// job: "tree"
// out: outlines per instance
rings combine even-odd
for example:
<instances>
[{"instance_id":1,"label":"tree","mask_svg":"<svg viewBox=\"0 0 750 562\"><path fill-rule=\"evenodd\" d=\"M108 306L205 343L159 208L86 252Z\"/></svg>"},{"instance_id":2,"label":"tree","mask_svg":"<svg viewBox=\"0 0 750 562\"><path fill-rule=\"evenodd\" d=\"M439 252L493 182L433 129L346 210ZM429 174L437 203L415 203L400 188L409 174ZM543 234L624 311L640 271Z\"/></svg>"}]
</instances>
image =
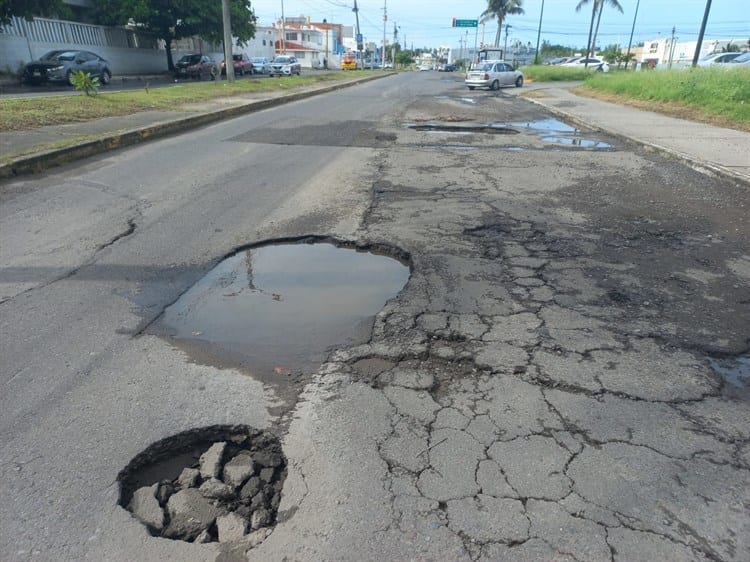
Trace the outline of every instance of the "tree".
<instances>
[{"instance_id":1,"label":"tree","mask_svg":"<svg viewBox=\"0 0 750 562\"><path fill-rule=\"evenodd\" d=\"M405 66L413 64L414 60L411 51L399 51L396 55L396 63L400 65Z\"/></svg>"},{"instance_id":2,"label":"tree","mask_svg":"<svg viewBox=\"0 0 750 562\"><path fill-rule=\"evenodd\" d=\"M588 36L586 58L590 56L592 51L592 47L595 41L592 41L592 37L594 25L594 21L599 15L599 22L601 17L601 13L605 1L617 9L622 13L623 12L622 8L617 0L594 0L592 4L592 12ZM576 11L579 12L584 5L588 4L590 0L580 0L576 7ZM598 31L598 22L597 24L597 33Z\"/></svg>"},{"instance_id":3,"label":"tree","mask_svg":"<svg viewBox=\"0 0 750 562\"><path fill-rule=\"evenodd\" d=\"M70 13L69 7L60 0L0 0L0 25L6 25L10 23L12 17L19 17L28 20L32 20L36 16L40 17L49 15L68 16Z\"/></svg>"},{"instance_id":4,"label":"tree","mask_svg":"<svg viewBox=\"0 0 750 562\"><path fill-rule=\"evenodd\" d=\"M151 31L160 39L165 40L168 67L170 71L174 69L172 54L172 42L177 39L197 35L208 41L218 44L222 42L223 34L221 4L220 0L99 0L95 5L95 20L102 25L125 25L134 23L141 28ZM231 0L230 6L232 25L232 34L240 45L254 37L256 19L249 0Z\"/></svg>"},{"instance_id":5,"label":"tree","mask_svg":"<svg viewBox=\"0 0 750 562\"><path fill-rule=\"evenodd\" d=\"M591 52L595 51L599 27L603 10L605 3L609 3L610 6L616 9L621 13L623 13L622 7L617 0L606 0L601 2L598 12L597 21L592 40L591 45Z\"/></svg>"},{"instance_id":6,"label":"tree","mask_svg":"<svg viewBox=\"0 0 750 562\"><path fill-rule=\"evenodd\" d=\"M486 22L496 18L498 22L498 28L495 39L494 46L499 48L503 21L509 15L520 15L525 13L521 5L523 0L488 0L488 8L481 14L482 22Z\"/></svg>"}]
</instances>

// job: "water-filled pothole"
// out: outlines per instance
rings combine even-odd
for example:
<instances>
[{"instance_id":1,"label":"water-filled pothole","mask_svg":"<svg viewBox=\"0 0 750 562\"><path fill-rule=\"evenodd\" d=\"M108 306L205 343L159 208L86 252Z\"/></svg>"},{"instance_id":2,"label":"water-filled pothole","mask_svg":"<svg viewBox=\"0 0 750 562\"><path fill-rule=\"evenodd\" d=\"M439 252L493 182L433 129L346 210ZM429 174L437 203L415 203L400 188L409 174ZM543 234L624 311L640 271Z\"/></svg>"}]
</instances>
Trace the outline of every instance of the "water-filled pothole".
<instances>
[{"instance_id":1,"label":"water-filled pothole","mask_svg":"<svg viewBox=\"0 0 750 562\"><path fill-rule=\"evenodd\" d=\"M718 374L730 385L736 388L750 390L750 355L740 355L740 356L724 358L710 358L709 363L712 369Z\"/></svg>"},{"instance_id":2,"label":"water-filled pothole","mask_svg":"<svg viewBox=\"0 0 750 562\"><path fill-rule=\"evenodd\" d=\"M515 122L505 123L503 122L495 123L494 126L505 127L515 127L529 129L533 130L534 132L547 133L553 132L562 133L575 133L579 130L557 119L550 118L541 120L522 122Z\"/></svg>"},{"instance_id":3,"label":"water-filled pothole","mask_svg":"<svg viewBox=\"0 0 750 562\"><path fill-rule=\"evenodd\" d=\"M585 148L608 149L613 146L602 141L577 137L565 137L551 136L549 137L544 137L541 139L545 142L570 146L575 146Z\"/></svg>"},{"instance_id":4,"label":"water-filled pothole","mask_svg":"<svg viewBox=\"0 0 750 562\"><path fill-rule=\"evenodd\" d=\"M485 125L471 126L447 125L437 124L412 124L407 126L415 131L438 132L444 132L458 134L466 134L475 133L494 134L498 135L503 134L507 135L518 134L518 131L514 129L500 126L487 126Z\"/></svg>"},{"instance_id":5,"label":"water-filled pothole","mask_svg":"<svg viewBox=\"0 0 750 562\"><path fill-rule=\"evenodd\" d=\"M287 474L287 462L278 439L271 434L245 426L213 426L187 431L155 443L135 457L116 477L120 487L119 505L130 511L154 536L199 543L247 540L250 547L261 543L271 532L276 523L282 488Z\"/></svg>"},{"instance_id":6,"label":"water-filled pothole","mask_svg":"<svg viewBox=\"0 0 750 562\"><path fill-rule=\"evenodd\" d=\"M241 251L222 261L167 309L153 329L157 334L170 336L196 358L240 368L267 382L276 383L300 373L309 373L318 367L331 347L359 344L368 339L375 314L404 287L411 273L403 261L378 253L311 241L307 243L287 243L261 246Z\"/></svg>"},{"instance_id":7,"label":"water-filled pothole","mask_svg":"<svg viewBox=\"0 0 750 562\"><path fill-rule=\"evenodd\" d=\"M528 130L540 136L541 140L544 142L569 146L602 150L612 148L611 144L599 140L584 138L580 136L580 130L557 119L550 118L540 120L524 122L511 122L509 123L501 122L493 124L493 126L502 127L516 127L522 129Z\"/></svg>"}]
</instances>

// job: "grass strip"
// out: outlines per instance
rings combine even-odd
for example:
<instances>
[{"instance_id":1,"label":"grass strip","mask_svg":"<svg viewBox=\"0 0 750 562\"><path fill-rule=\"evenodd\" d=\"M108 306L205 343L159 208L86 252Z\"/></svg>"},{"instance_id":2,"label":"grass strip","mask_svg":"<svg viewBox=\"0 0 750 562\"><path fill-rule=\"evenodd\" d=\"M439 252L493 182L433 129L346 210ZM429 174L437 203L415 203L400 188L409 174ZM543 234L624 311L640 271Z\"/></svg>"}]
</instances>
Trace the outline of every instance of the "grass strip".
<instances>
[{"instance_id":1,"label":"grass strip","mask_svg":"<svg viewBox=\"0 0 750 562\"><path fill-rule=\"evenodd\" d=\"M277 78L238 80L231 84L224 81L197 83L186 83L176 86L108 93L104 87L97 96L74 94L63 96L8 99L0 100L0 131L14 131L27 130L45 126L76 123L111 117L127 115L150 110L185 110L188 105L220 98L288 91L321 83L342 81L352 79L352 73L337 72L331 73ZM357 77L372 73L364 71L356 73Z\"/></svg>"}]
</instances>

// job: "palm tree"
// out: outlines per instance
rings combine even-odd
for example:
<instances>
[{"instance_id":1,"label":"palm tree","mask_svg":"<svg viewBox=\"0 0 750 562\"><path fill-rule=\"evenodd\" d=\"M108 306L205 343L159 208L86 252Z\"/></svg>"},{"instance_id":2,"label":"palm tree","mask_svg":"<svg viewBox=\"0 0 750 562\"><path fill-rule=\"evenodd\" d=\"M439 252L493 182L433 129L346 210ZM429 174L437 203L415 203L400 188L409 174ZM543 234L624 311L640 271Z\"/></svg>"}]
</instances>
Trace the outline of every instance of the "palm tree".
<instances>
[{"instance_id":1,"label":"palm tree","mask_svg":"<svg viewBox=\"0 0 750 562\"><path fill-rule=\"evenodd\" d=\"M482 23L496 18L498 22L498 28L495 39L494 46L499 47L502 30L502 25L506 16L511 15L519 15L524 14L524 10L521 8L522 0L488 0L488 7L481 15Z\"/></svg>"},{"instance_id":2,"label":"palm tree","mask_svg":"<svg viewBox=\"0 0 750 562\"><path fill-rule=\"evenodd\" d=\"M613 8L617 9L620 13L624 13L622 7L617 0L606 0L606 2L601 2L598 12L597 21L596 25L592 39L591 46L591 50L594 51L595 49L598 33L599 27L604 6L605 3L607 3Z\"/></svg>"},{"instance_id":3,"label":"palm tree","mask_svg":"<svg viewBox=\"0 0 750 562\"><path fill-rule=\"evenodd\" d=\"M592 45L592 35L594 27L594 21L598 16L596 32L598 33L599 22L601 18L601 14L605 1L611 6L623 13L623 9L617 0L593 0L592 13L590 24L587 46L586 58L589 58L595 41ZM580 0L576 7L576 11L579 12L583 6L587 4L590 0ZM596 36L594 34L594 42ZM587 68L587 63L585 65Z\"/></svg>"}]
</instances>

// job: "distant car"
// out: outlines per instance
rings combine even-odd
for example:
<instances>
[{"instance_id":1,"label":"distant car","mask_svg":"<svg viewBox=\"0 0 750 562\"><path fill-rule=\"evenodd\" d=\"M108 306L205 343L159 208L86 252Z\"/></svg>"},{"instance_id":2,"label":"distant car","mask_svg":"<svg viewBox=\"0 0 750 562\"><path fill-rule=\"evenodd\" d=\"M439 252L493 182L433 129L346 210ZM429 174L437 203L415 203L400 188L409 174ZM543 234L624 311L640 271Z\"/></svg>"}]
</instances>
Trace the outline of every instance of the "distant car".
<instances>
[{"instance_id":1,"label":"distant car","mask_svg":"<svg viewBox=\"0 0 750 562\"><path fill-rule=\"evenodd\" d=\"M445 72L454 72L458 70L458 65L452 64L444 64L446 65L441 65L438 67L438 71Z\"/></svg>"},{"instance_id":2,"label":"distant car","mask_svg":"<svg viewBox=\"0 0 750 562\"><path fill-rule=\"evenodd\" d=\"M735 68L737 64L743 67L750 66L750 52L746 52L741 54L735 58L729 63L721 66L729 68Z\"/></svg>"},{"instance_id":3,"label":"distant car","mask_svg":"<svg viewBox=\"0 0 750 562\"><path fill-rule=\"evenodd\" d=\"M571 57L557 57L551 59L545 63L543 64L550 65L557 65L562 64L569 61Z\"/></svg>"},{"instance_id":4,"label":"distant car","mask_svg":"<svg viewBox=\"0 0 750 562\"><path fill-rule=\"evenodd\" d=\"M175 78L189 78L202 80L205 75L211 80L215 80L217 71L215 62L209 56L195 53L182 56L175 65Z\"/></svg>"},{"instance_id":5,"label":"distant car","mask_svg":"<svg viewBox=\"0 0 750 562\"><path fill-rule=\"evenodd\" d=\"M742 54L738 52L731 52L729 53L716 53L708 55L697 61L697 66L711 66L719 64L730 63Z\"/></svg>"},{"instance_id":6,"label":"distant car","mask_svg":"<svg viewBox=\"0 0 750 562\"><path fill-rule=\"evenodd\" d=\"M245 74L252 74L253 70L253 63L247 55L241 52L241 54L232 54L235 75L241 76ZM221 74L226 76L226 61L222 60L220 64Z\"/></svg>"},{"instance_id":7,"label":"distant car","mask_svg":"<svg viewBox=\"0 0 750 562\"><path fill-rule=\"evenodd\" d=\"M275 57L271 63L271 67L270 76L280 76L285 75L290 77L292 74L301 75L301 65L295 56L280 55Z\"/></svg>"},{"instance_id":8,"label":"distant car","mask_svg":"<svg viewBox=\"0 0 750 562\"><path fill-rule=\"evenodd\" d=\"M421 71L431 71L433 70L433 66L429 64L422 64L418 66L418 70Z\"/></svg>"},{"instance_id":9,"label":"distant car","mask_svg":"<svg viewBox=\"0 0 750 562\"><path fill-rule=\"evenodd\" d=\"M574 60L560 64L564 67L582 68L586 67L593 70L606 73L609 72L610 68L607 62L602 59L594 57L581 57Z\"/></svg>"},{"instance_id":10,"label":"distant car","mask_svg":"<svg viewBox=\"0 0 750 562\"><path fill-rule=\"evenodd\" d=\"M29 84L48 82L61 82L73 85L72 74L77 71L83 71L99 79L100 84L106 85L111 81L112 71L108 61L96 54L88 51L72 50L55 50L46 53L39 59L26 64L22 72L22 81Z\"/></svg>"},{"instance_id":11,"label":"distant car","mask_svg":"<svg viewBox=\"0 0 750 562\"><path fill-rule=\"evenodd\" d=\"M252 72L255 74L269 74L271 71L271 66L269 60L265 57L252 57L251 61L253 65Z\"/></svg>"},{"instance_id":12,"label":"distant car","mask_svg":"<svg viewBox=\"0 0 750 562\"><path fill-rule=\"evenodd\" d=\"M478 88L485 87L491 90L497 90L502 86L515 85L517 88L523 86L524 78L522 72L514 69L510 64L503 61L484 61L479 63L475 63L466 75L465 82L466 86L471 90Z\"/></svg>"}]
</instances>

